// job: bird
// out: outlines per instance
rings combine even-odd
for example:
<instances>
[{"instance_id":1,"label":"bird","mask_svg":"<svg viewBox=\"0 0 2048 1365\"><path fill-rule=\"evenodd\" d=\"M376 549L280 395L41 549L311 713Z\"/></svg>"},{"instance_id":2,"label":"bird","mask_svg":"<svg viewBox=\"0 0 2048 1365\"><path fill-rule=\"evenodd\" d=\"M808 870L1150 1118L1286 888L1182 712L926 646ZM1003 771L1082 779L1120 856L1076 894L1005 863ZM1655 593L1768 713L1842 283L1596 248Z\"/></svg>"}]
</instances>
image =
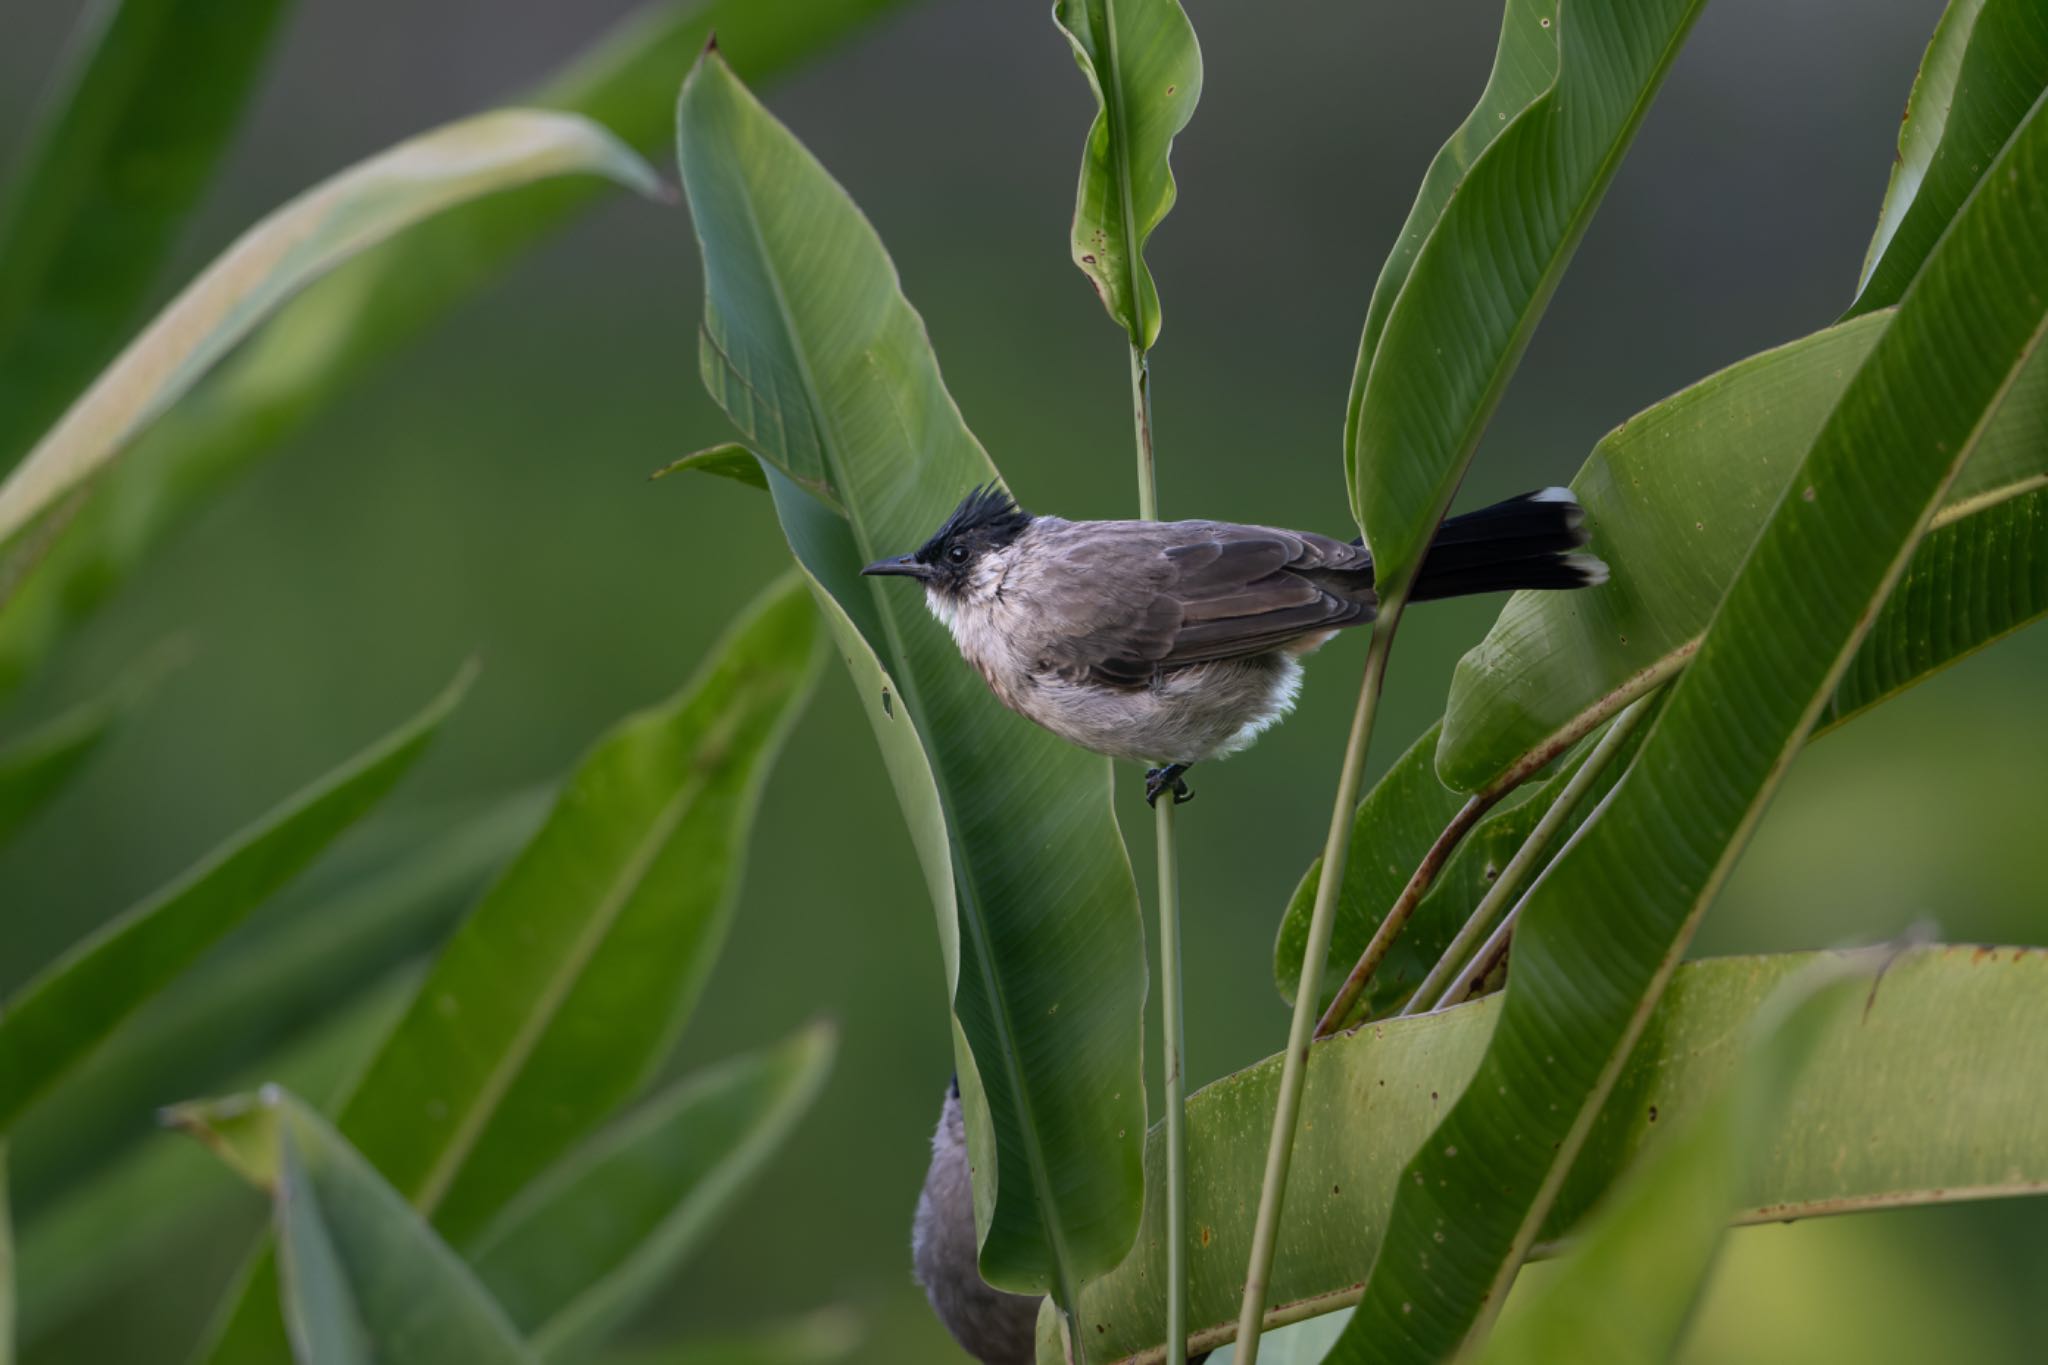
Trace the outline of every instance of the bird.
<instances>
[{"instance_id":1,"label":"bird","mask_svg":"<svg viewBox=\"0 0 2048 1365\"><path fill-rule=\"evenodd\" d=\"M932 1156L912 1221L912 1257L915 1276L934 1312L965 1352L984 1365L1029 1365L1036 1359L1035 1332L1042 1296L1016 1294L990 1287L980 1276L969 1154L957 1077L949 1085L932 1141Z\"/></svg>"},{"instance_id":2,"label":"bird","mask_svg":"<svg viewBox=\"0 0 2048 1365\"><path fill-rule=\"evenodd\" d=\"M970 490L943 524L915 551L865 565L863 575L908 577L922 584L927 606L1003 705L1084 750L1147 764L1146 801L1171 791L1176 805L1192 797L1184 776L1192 765L1240 752L1291 711L1301 685L1302 659L1343 629L1370 623L1379 611L1372 555L1363 542L1273 527L1218 521L1071 520L1026 512L997 482ZM1583 509L1569 489L1549 486L1441 522L1409 590L1411 603L1515 589L1574 589L1606 582L1607 565L1581 548L1589 542Z\"/></svg>"}]
</instances>

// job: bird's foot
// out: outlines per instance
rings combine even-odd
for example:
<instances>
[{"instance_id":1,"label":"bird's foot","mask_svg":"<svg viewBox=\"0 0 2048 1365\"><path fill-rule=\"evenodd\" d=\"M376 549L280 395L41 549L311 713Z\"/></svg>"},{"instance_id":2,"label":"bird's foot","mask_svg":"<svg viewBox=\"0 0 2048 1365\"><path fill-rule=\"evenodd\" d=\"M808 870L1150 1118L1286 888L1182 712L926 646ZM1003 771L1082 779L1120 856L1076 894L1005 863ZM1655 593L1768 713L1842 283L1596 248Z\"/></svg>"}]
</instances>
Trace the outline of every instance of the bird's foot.
<instances>
[{"instance_id":1,"label":"bird's foot","mask_svg":"<svg viewBox=\"0 0 2048 1365\"><path fill-rule=\"evenodd\" d=\"M1192 765L1183 763L1176 763L1148 770L1146 777L1146 799L1148 806L1154 806L1160 797L1168 791L1172 792L1175 805L1184 804L1193 799L1194 794L1185 781L1184 775Z\"/></svg>"}]
</instances>

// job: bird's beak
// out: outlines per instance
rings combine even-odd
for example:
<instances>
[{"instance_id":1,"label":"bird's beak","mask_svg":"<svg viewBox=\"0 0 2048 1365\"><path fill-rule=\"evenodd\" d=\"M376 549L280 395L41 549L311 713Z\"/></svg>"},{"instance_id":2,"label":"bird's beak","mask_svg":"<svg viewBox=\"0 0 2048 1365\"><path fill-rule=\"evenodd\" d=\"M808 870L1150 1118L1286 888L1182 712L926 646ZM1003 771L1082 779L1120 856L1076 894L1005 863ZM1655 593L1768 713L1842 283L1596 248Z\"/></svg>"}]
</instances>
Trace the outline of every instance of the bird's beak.
<instances>
[{"instance_id":1,"label":"bird's beak","mask_svg":"<svg viewBox=\"0 0 2048 1365\"><path fill-rule=\"evenodd\" d=\"M906 576L922 580L933 576L930 567L916 560L914 555L908 554L871 563L860 571L865 576Z\"/></svg>"}]
</instances>

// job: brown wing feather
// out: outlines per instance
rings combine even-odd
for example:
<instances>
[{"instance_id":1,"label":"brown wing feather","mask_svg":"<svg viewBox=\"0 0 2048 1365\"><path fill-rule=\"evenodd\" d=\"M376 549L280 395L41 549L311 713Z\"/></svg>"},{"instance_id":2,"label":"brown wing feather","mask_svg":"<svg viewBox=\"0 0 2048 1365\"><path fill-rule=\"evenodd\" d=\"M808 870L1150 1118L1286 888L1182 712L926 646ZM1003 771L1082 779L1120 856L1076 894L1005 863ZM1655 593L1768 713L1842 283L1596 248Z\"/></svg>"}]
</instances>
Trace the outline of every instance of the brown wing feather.
<instances>
[{"instance_id":1,"label":"brown wing feather","mask_svg":"<svg viewBox=\"0 0 2048 1365\"><path fill-rule=\"evenodd\" d=\"M1145 686L1160 670L1268 652L1300 638L1372 620L1376 607L1369 554L1359 547L1310 533L1217 522L1068 524L1047 538L1052 576L1071 579L1066 591L1055 587L1049 598L1069 605L1063 622L1063 673L1114 686Z\"/></svg>"}]
</instances>

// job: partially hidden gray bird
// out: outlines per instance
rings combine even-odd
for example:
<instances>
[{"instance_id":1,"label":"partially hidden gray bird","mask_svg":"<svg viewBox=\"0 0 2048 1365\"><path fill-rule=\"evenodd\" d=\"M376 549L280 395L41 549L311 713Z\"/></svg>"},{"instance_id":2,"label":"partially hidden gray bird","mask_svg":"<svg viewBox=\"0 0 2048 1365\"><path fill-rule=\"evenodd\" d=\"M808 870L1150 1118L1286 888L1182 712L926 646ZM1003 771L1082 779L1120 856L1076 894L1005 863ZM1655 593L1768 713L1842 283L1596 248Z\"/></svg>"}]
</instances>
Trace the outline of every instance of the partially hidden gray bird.
<instances>
[{"instance_id":1,"label":"partially hidden gray bird","mask_svg":"<svg viewBox=\"0 0 2048 1365\"><path fill-rule=\"evenodd\" d=\"M1030 1365L1035 1359L1035 1329L1042 1296L1013 1294L987 1285L980 1276L970 1165L957 1080L949 1087L932 1141L932 1157L916 1209L912 1239L913 1267L935 1313L967 1354L986 1365Z\"/></svg>"},{"instance_id":2,"label":"partially hidden gray bird","mask_svg":"<svg viewBox=\"0 0 2048 1365\"><path fill-rule=\"evenodd\" d=\"M1372 556L1364 546L1309 532L1215 521L1076 521L1025 512L996 484L974 489L920 549L865 566L863 574L908 576L921 582L930 608L1003 705L1079 747L1148 764L1147 802L1171 790L1177 803L1189 798L1184 774L1192 764L1241 751L1292 709L1301 682L1301 659L1342 629L1372 622L1378 609ZM1583 511L1569 490L1554 486L1443 521L1408 595L1423 601L1514 589L1574 589L1606 581L1606 564L1580 550L1588 541Z\"/></svg>"}]
</instances>

